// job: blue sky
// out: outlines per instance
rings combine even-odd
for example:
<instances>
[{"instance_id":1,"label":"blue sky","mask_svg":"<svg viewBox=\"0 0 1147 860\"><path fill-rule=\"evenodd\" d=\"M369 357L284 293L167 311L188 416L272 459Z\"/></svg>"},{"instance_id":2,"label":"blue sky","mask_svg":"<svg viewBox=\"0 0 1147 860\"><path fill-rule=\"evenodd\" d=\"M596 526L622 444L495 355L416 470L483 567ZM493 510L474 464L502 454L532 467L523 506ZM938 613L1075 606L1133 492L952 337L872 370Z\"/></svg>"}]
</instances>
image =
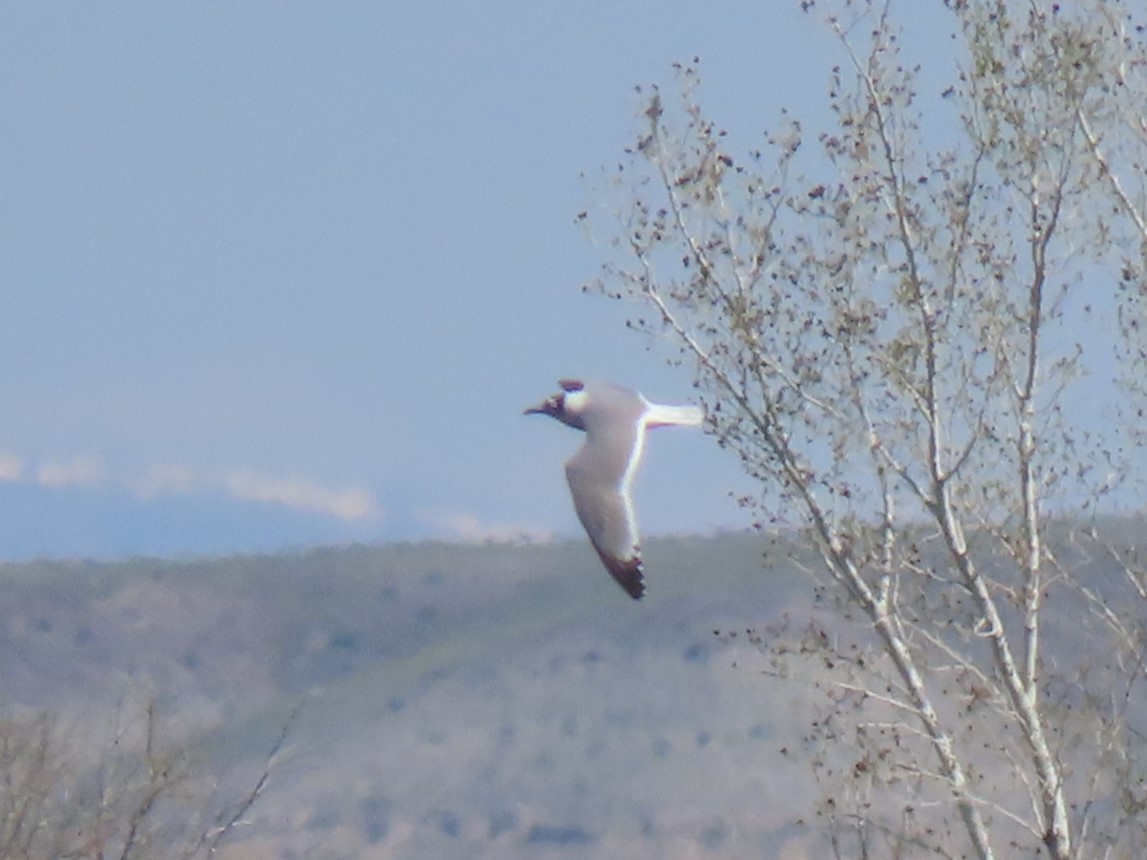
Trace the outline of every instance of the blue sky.
<instances>
[{"instance_id":1,"label":"blue sky","mask_svg":"<svg viewBox=\"0 0 1147 860\"><path fill-rule=\"evenodd\" d=\"M224 553L339 541L570 534L577 530L560 466L580 440L561 425L520 415L567 375L614 379L667 402L689 398L689 375L665 367L668 349L625 331L625 307L579 291L603 258L573 221L596 202L581 177L615 161L637 126L636 84L671 83L673 61L701 56L708 110L747 144L769 126L782 105L821 99L835 45L823 26L790 3L730 2L707 8L693 2L571 3L46 3L0 7L0 403L0 557ZM727 494L746 487L735 462L699 432L661 431L651 443L636 494L646 532L706 531L748 525Z\"/></svg>"}]
</instances>

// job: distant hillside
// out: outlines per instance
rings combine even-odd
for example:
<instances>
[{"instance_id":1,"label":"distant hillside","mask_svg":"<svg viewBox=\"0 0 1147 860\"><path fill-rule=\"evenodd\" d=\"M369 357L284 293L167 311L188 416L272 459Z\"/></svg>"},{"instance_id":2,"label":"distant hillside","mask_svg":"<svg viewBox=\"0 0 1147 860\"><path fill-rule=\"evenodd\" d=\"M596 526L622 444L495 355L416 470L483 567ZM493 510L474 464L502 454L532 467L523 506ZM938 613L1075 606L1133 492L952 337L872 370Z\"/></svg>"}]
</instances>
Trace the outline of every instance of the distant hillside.
<instances>
[{"instance_id":1,"label":"distant hillside","mask_svg":"<svg viewBox=\"0 0 1147 860\"><path fill-rule=\"evenodd\" d=\"M805 809L798 790L809 775L779 752L799 734L789 702L793 687L743 667L757 655L731 648L712 631L761 624L807 602L807 588L784 556L764 558L768 544L757 534L651 540L646 550L650 595L639 604L628 599L605 574L585 542L540 546L389 545L181 562L141 559L112 564L41 562L0 566L6 598L0 605L0 682L9 707L51 708L64 713L115 713L125 700L156 696L172 734L197 741L224 784L239 784L257 769L289 711L303 702L286 757L229 858L341 857L719 857L796 856L809 837L796 822Z\"/></svg>"}]
</instances>

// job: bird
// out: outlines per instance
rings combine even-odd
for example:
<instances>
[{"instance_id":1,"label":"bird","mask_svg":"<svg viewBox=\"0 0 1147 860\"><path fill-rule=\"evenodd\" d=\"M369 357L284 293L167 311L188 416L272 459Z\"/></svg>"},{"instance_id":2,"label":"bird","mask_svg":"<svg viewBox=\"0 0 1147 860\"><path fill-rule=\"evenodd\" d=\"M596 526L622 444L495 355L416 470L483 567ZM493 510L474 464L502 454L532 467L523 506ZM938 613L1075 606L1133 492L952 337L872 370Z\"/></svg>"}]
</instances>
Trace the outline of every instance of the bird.
<instances>
[{"instance_id":1,"label":"bird","mask_svg":"<svg viewBox=\"0 0 1147 860\"><path fill-rule=\"evenodd\" d=\"M586 434L585 442L564 467L577 515L600 559L615 581L636 601L645 595L645 584L637 524L631 494L631 485L643 454L647 429L665 426L700 426L705 418L702 409L693 405L669 405L653 403L635 391L607 382L563 379L558 382L561 390L538 405L525 409L524 414L547 415Z\"/></svg>"}]
</instances>

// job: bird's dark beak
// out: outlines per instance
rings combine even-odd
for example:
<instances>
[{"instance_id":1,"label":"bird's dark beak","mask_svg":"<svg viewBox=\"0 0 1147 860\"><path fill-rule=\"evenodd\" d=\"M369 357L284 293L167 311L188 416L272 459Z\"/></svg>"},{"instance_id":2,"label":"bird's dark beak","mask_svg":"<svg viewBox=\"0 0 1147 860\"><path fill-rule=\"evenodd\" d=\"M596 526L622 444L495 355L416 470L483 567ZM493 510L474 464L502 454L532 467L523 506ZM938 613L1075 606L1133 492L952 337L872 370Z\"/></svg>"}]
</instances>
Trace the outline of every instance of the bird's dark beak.
<instances>
[{"instance_id":1,"label":"bird's dark beak","mask_svg":"<svg viewBox=\"0 0 1147 860\"><path fill-rule=\"evenodd\" d=\"M530 407L524 410L524 414L541 414L549 416L555 416L559 413L561 405L561 400L560 396L551 396L538 405Z\"/></svg>"}]
</instances>

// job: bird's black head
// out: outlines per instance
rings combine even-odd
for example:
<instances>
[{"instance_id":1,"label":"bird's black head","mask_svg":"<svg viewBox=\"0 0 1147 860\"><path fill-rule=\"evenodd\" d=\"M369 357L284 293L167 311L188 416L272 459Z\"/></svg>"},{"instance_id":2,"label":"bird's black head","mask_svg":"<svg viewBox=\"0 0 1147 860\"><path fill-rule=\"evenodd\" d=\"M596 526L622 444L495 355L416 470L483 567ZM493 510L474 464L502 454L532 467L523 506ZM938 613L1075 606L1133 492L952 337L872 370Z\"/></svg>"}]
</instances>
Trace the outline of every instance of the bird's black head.
<instances>
[{"instance_id":1,"label":"bird's black head","mask_svg":"<svg viewBox=\"0 0 1147 860\"><path fill-rule=\"evenodd\" d=\"M572 427L584 429L580 413L587 401L587 396L584 390L584 384L576 380L562 379L559 384L563 390L548 398L539 405L525 409L523 414L541 414L548 415Z\"/></svg>"}]
</instances>

